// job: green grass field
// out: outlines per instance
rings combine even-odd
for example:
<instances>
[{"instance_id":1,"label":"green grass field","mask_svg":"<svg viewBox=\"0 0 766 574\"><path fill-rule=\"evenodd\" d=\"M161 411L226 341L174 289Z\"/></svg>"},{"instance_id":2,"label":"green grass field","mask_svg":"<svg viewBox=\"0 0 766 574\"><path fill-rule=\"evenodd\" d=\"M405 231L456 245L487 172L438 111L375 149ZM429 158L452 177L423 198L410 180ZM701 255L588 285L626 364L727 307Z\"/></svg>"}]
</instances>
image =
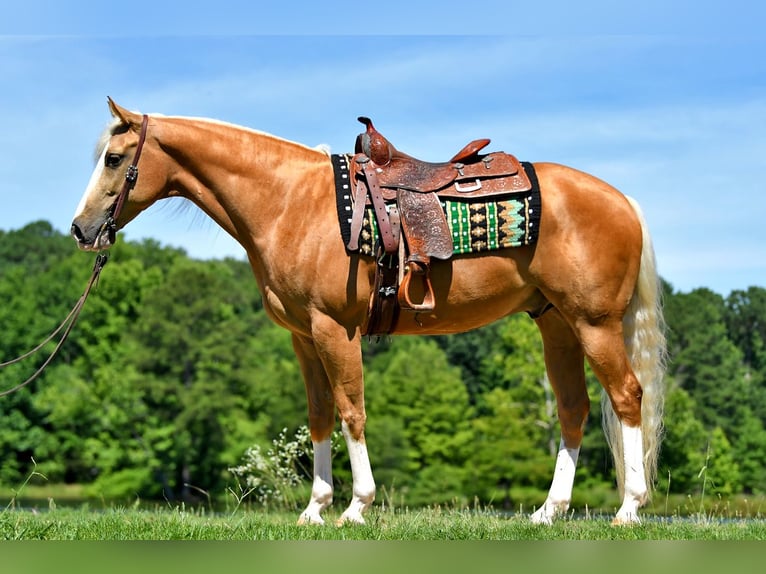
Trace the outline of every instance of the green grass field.
<instances>
[{"instance_id":1,"label":"green grass field","mask_svg":"<svg viewBox=\"0 0 766 574\"><path fill-rule=\"evenodd\" d=\"M367 525L332 526L336 513L328 512L325 526L298 527L295 513L269 513L253 510L240 510L230 513L213 513L200 509L188 510L181 507L147 510L115 507L99 510L84 506L79 508L59 508L41 511L8 508L0 513L0 539L9 540L344 540L678 540L766 540L766 519L722 519L713 517L661 518L646 517L642 525L627 527L610 526L611 515L597 515L586 518L563 517L552 526L532 525L525 516L510 516L486 510L438 509L400 510L372 509L367 516Z\"/></svg>"},{"instance_id":2,"label":"green grass field","mask_svg":"<svg viewBox=\"0 0 766 574\"><path fill-rule=\"evenodd\" d=\"M722 510L668 518L646 516L641 526L611 527L612 513L596 513L586 517L567 516L548 527L532 525L525 514L508 515L487 509L441 508L406 510L377 505L368 511L366 525L333 526L343 507L326 512L327 526L296 526L297 512L268 512L253 508L240 507L217 513L205 508L139 503L129 506L93 503L68 506L51 502L38 508L12 504L0 510L0 539L3 545L0 572L44 573L63 572L126 574L182 572L190 574L226 571L285 572L387 574L400 572L481 574L517 572L580 574L637 574L671 572L724 572L736 565L738 572L758 572L762 567L763 543L766 538L766 521L762 515L748 518L733 516Z\"/></svg>"},{"instance_id":3,"label":"green grass field","mask_svg":"<svg viewBox=\"0 0 766 574\"><path fill-rule=\"evenodd\" d=\"M0 489L0 540L165 540L280 541L337 540L378 541L512 540L517 541L571 540L766 540L766 497L724 499L709 497L657 496L642 514L643 524L630 527L613 527L610 523L616 509L616 498L594 510L582 504L550 526L533 525L527 517L532 508L520 508L515 512L500 512L488 507L457 505L416 509L392 505L390 498L383 497L366 514L367 525L333 526L343 508L342 499L325 512L326 525L302 527L295 524L299 511L268 511L256 504L230 497L216 505L210 501L205 505L193 507L175 503L150 502L137 499L127 504L84 498L82 487L75 485L34 484L29 479L18 489ZM307 499L308 491L300 494Z\"/></svg>"}]
</instances>

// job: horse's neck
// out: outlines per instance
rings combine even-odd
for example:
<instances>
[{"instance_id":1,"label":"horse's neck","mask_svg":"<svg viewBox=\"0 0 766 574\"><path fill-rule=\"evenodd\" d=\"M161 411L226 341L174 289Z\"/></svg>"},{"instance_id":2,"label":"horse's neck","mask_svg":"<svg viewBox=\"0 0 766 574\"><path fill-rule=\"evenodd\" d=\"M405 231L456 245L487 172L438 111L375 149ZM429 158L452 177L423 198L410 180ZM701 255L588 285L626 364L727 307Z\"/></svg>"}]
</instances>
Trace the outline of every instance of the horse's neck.
<instances>
[{"instance_id":1,"label":"horse's neck","mask_svg":"<svg viewBox=\"0 0 766 574\"><path fill-rule=\"evenodd\" d=\"M310 188L320 194L322 190L305 183L316 178L316 170L326 169L330 162L326 155L314 149L261 132L208 120L168 118L170 141L165 145L181 167L174 181L175 193L191 200L244 245L264 233L264 227L273 227L279 215L289 212L299 202L312 201Z\"/></svg>"}]
</instances>

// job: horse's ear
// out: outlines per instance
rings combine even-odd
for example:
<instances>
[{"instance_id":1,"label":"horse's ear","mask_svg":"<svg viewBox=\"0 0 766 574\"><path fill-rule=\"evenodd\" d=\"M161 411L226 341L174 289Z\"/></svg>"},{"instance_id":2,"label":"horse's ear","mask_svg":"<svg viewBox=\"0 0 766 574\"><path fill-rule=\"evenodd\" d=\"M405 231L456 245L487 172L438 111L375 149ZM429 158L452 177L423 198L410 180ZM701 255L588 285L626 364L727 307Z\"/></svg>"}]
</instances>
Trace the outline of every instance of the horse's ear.
<instances>
[{"instance_id":1,"label":"horse's ear","mask_svg":"<svg viewBox=\"0 0 766 574\"><path fill-rule=\"evenodd\" d=\"M131 124L136 122L135 114L129 111L115 103L109 96L108 99L108 103L112 116L120 120L121 123L129 127Z\"/></svg>"}]
</instances>

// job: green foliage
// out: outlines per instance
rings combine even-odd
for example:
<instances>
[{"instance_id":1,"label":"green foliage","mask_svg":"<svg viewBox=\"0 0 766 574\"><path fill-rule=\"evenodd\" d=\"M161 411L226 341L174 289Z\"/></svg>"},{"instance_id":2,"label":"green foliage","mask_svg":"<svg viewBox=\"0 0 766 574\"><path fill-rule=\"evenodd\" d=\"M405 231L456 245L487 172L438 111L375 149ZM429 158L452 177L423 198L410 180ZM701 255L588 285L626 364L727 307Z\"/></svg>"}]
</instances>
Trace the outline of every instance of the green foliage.
<instances>
[{"instance_id":1,"label":"green foliage","mask_svg":"<svg viewBox=\"0 0 766 574\"><path fill-rule=\"evenodd\" d=\"M724 320L725 310L723 297L705 289L699 289L687 294L679 294L668 300L666 305L668 322L671 327L668 339L671 358L672 372L677 382L694 396L705 396L705 402L697 402L697 408L704 424L709 427L719 426L729 432L745 406L741 399L747 395L741 351L728 339Z\"/></svg>"},{"instance_id":2,"label":"green foliage","mask_svg":"<svg viewBox=\"0 0 766 574\"><path fill-rule=\"evenodd\" d=\"M723 430L717 427L710 434L706 458L706 465L700 474L704 479L705 486L709 482L713 494L728 496L740 491L741 486L739 465L735 460L731 446Z\"/></svg>"},{"instance_id":3,"label":"green foliage","mask_svg":"<svg viewBox=\"0 0 766 574\"><path fill-rule=\"evenodd\" d=\"M94 482L86 486L84 494L90 497L111 500L120 500L131 497L140 499L140 493L145 491L151 483L151 470L145 466L135 466L101 474Z\"/></svg>"},{"instance_id":4,"label":"green foliage","mask_svg":"<svg viewBox=\"0 0 766 574\"><path fill-rule=\"evenodd\" d=\"M666 421L672 421L672 424L667 424L663 445L662 460L659 471L660 492L667 492L670 480L670 488L675 492L698 493L702 485L698 475L705 465L705 456L707 445L707 433L702 423L695 415L695 404L690 394L678 386L670 385L666 399L665 408Z\"/></svg>"},{"instance_id":5,"label":"green foliage","mask_svg":"<svg viewBox=\"0 0 766 574\"><path fill-rule=\"evenodd\" d=\"M449 364L444 353L432 340L421 338L402 338L395 340L387 351L374 357L367 372L366 383L366 396L369 427L367 438L373 464L377 466L375 453L386 452L389 438L384 430L393 433L399 455L394 461L388 453L388 459L392 465L389 475L377 478L380 484L387 485L386 479L397 480L395 487L407 494L406 499L409 504L422 504L430 502L448 502L462 496L461 487L465 478L465 464L473 438L470 425L471 411L467 391L460 378L459 370Z\"/></svg>"},{"instance_id":6,"label":"green foliage","mask_svg":"<svg viewBox=\"0 0 766 574\"><path fill-rule=\"evenodd\" d=\"M766 289L752 287L745 291L734 291L727 300L705 288L666 296L666 316L669 327L670 376L680 388L669 393L666 417L666 437L661 460L671 474L671 489L700 490L702 482L691 478L695 470L704 477L723 494L734 492L763 492L766 455L766 393L760 343L766 317Z\"/></svg>"},{"instance_id":7,"label":"green foliage","mask_svg":"<svg viewBox=\"0 0 766 574\"><path fill-rule=\"evenodd\" d=\"M504 321L499 321L478 329L448 336L437 336L433 338L446 354L450 364L457 366L461 369L461 378L469 394L469 398L472 405L476 404L482 394L495 386L495 382L488 375L484 367L489 356L493 351L492 343L498 336L498 332Z\"/></svg>"},{"instance_id":8,"label":"green foliage","mask_svg":"<svg viewBox=\"0 0 766 574\"><path fill-rule=\"evenodd\" d=\"M748 411L738 425L738 432L732 440L732 444L734 455L739 467L743 492L750 494L766 494L766 447L766 429L764 429L764 421Z\"/></svg>"},{"instance_id":9,"label":"green foliage","mask_svg":"<svg viewBox=\"0 0 766 574\"><path fill-rule=\"evenodd\" d=\"M754 370L762 372L766 364L766 354L764 350L764 344L766 340L766 290L758 287L751 287L746 290L735 290L726 298L726 322L729 338L742 351L745 364Z\"/></svg>"},{"instance_id":10,"label":"green foliage","mask_svg":"<svg viewBox=\"0 0 766 574\"><path fill-rule=\"evenodd\" d=\"M0 400L0 486L21 484L32 460L50 482L84 484L90 495L127 501L139 499L196 500L226 497L237 477L228 470L241 463L248 448L266 448L284 428L291 435L306 422L306 397L289 333L273 324L266 315L248 263L237 260L198 261L153 241L118 243L71 336L57 359L33 385ZM555 404L544 370L540 338L533 321L519 314L472 332L452 336L400 338L364 344L368 422L367 437L380 499L408 506L476 501L514 508L549 486L559 434ZM752 287L723 297L704 288L677 294L665 283L670 363L659 491L697 497L766 493L766 288ZM0 361L16 356L33 347L61 321L81 293L92 267L92 254L79 253L70 239L45 222L36 222L16 231L0 231ZM613 492L613 475L599 422L599 383L587 372L592 406L581 453L575 495L584 487L594 493ZM33 372L39 358L0 371L0 389L10 388ZM350 476L345 449L340 448L333 464L340 499L348 495Z\"/></svg>"},{"instance_id":11,"label":"green foliage","mask_svg":"<svg viewBox=\"0 0 766 574\"><path fill-rule=\"evenodd\" d=\"M511 495L511 489L520 486L541 486L550 481L552 466L552 457L547 448L539 427L529 423L528 410L522 402L516 400L508 389L495 388L483 397L489 412L472 420L475 439L469 462L469 494L511 510L517 504Z\"/></svg>"}]
</instances>

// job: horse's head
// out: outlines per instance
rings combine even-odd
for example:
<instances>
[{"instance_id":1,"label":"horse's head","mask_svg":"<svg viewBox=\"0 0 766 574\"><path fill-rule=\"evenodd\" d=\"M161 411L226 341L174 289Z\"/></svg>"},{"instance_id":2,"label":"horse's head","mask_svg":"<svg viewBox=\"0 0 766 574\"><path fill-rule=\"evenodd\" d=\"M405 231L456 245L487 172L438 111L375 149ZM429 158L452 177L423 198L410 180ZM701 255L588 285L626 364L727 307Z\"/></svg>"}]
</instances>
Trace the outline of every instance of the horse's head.
<instances>
[{"instance_id":1,"label":"horse's head","mask_svg":"<svg viewBox=\"0 0 766 574\"><path fill-rule=\"evenodd\" d=\"M157 150L153 149L147 136L148 121L145 117L122 108L109 99L109 106L114 119L105 131L97 152L98 160L85 192L79 204L71 226L71 234L82 250L97 251L107 249L113 244L116 231L123 227L143 210L161 197L166 179L165 175L151 159L157 155ZM140 177L134 168L140 168Z\"/></svg>"}]
</instances>

